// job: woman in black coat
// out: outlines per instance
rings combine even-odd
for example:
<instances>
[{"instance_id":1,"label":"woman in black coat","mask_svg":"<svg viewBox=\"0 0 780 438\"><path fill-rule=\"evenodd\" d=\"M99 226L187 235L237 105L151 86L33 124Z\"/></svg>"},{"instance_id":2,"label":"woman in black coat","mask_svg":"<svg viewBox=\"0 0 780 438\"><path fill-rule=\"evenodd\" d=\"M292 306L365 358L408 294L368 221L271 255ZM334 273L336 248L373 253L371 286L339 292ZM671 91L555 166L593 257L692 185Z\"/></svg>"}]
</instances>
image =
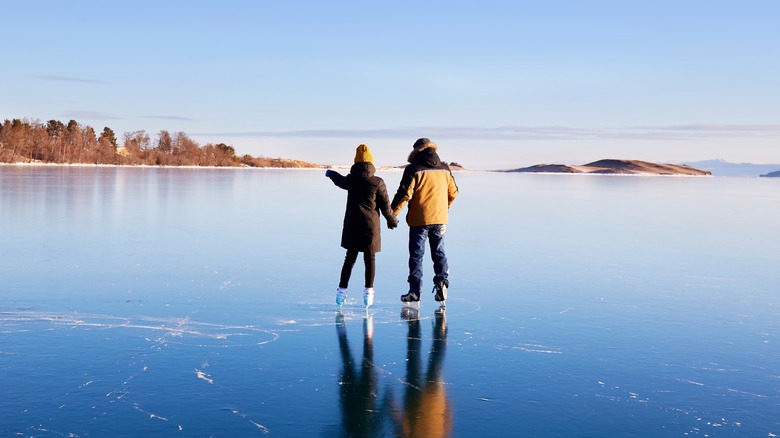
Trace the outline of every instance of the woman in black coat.
<instances>
[{"instance_id":1,"label":"woman in black coat","mask_svg":"<svg viewBox=\"0 0 780 438\"><path fill-rule=\"evenodd\" d=\"M375 274L375 254L381 250L380 222L379 212L386 218L388 227L392 229L397 226L398 220L390 208L390 203L385 184L382 178L374 175L375 169L371 152L366 145L362 144L357 148L355 161L348 175L344 176L335 171L327 170L326 175L337 186L348 191L347 201L342 233L341 246L347 250L336 295L337 306L341 307L347 295L348 282L359 252L363 252L365 265L365 280L364 303L367 307L373 304L374 293L373 286Z\"/></svg>"}]
</instances>

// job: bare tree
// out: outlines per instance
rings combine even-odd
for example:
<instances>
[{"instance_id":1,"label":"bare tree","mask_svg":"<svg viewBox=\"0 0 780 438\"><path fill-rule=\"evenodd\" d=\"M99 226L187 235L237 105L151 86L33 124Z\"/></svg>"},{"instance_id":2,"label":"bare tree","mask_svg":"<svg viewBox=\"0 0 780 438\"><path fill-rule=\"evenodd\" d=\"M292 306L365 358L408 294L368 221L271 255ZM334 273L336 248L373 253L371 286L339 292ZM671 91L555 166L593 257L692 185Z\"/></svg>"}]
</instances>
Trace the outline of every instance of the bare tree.
<instances>
[{"instance_id":1,"label":"bare tree","mask_svg":"<svg viewBox=\"0 0 780 438\"><path fill-rule=\"evenodd\" d=\"M124 133L124 141L125 157L129 164L140 164L144 162L145 156L151 144L150 136L143 130Z\"/></svg>"},{"instance_id":2,"label":"bare tree","mask_svg":"<svg viewBox=\"0 0 780 438\"><path fill-rule=\"evenodd\" d=\"M173 150L173 141L171 136L169 132L165 130L161 130L159 134L158 133L157 149L161 152L165 154L170 154Z\"/></svg>"},{"instance_id":3,"label":"bare tree","mask_svg":"<svg viewBox=\"0 0 780 438\"><path fill-rule=\"evenodd\" d=\"M178 165L193 165L197 163L198 159L198 155L200 148L197 142L191 139L183 132L178 132L173 135L171 144L172 146L173 164Z\"/></svg>"},{"instance_id":4,"label":"bare tree","mask_svg":"<svg viewBox=\"0 0 780 438\"><path fill-rule=\"evenodd\" d=\"M94 157L97 152L97 147L98 143L96 134L93 128L89 126L85 126L82 131L82 142L80 150L80 163L94 162L95 158Z\"/></svg>"}]
</instances>

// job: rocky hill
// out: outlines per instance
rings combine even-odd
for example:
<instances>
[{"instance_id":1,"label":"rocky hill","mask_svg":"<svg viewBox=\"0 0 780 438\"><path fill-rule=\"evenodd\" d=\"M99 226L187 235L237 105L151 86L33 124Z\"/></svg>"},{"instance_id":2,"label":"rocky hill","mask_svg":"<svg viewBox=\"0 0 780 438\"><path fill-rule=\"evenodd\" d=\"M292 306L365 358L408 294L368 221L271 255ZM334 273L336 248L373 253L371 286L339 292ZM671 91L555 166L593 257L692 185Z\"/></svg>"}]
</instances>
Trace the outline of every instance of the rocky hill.
<instances>
[{"instance_id":1,"label":"rocky hill","mask_svg":"<svg viewBox=\"0 0 780 438\"><path fill-rule=\"evenodd\" d=\"M754 177L769 173L780 169L780 164L765 164L743 163L733 163L720 159L715 160L708 160L692 162L684 162L684 164L700 169L711 171L714 176Z\"/></svg>"}]
</instances>

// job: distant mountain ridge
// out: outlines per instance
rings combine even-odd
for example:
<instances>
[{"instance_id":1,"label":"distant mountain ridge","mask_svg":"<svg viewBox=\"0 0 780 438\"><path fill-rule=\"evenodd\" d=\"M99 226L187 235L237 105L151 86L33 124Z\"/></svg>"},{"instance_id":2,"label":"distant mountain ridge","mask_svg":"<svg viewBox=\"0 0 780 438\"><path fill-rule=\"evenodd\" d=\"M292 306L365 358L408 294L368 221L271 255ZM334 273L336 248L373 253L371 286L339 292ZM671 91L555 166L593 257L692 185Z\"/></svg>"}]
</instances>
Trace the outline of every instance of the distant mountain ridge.
<instances>
[{"instance_id":1,"label":"distant mountain ridge","mask_svg":"<svg viewBox=\"0 0 780 438\"><path fill-rule=\"evenodd\" d=\"M779 171L771 172L767 174L763 174L759 176L763 177L776 177L780 178L780 169Z\"/></svg>"},{"instance_id":2,"label":"distant mountain ridge","mask_svg":"<svg viewBox=\"0 0 780 438\"><path fill-rule=\"evenodd\" d=\"M604 159L583 165L549 164L540 164L528 167L509 170L503 172L534 173L575 173L598 174L629 175L680 175L703 176L711 175L710 171L698 169L687 165L653 163L637 160L607 159Z\"/></svg>"},{"instance_id":3,"label":"distant mountain ridge","mask_svg":"<svg viewBox=\"0 0 780 438\"><path fill-rule=\"evenodd\" d=\"M780 171L780 164L764 164L742 163L731 163L724 160L716 159L712 160L708 160L692 162L685 162L685 164L698 168L708 170L715 176L755 177L765 174L771 173L775 171Z\"/></svg>"}]
</instances>

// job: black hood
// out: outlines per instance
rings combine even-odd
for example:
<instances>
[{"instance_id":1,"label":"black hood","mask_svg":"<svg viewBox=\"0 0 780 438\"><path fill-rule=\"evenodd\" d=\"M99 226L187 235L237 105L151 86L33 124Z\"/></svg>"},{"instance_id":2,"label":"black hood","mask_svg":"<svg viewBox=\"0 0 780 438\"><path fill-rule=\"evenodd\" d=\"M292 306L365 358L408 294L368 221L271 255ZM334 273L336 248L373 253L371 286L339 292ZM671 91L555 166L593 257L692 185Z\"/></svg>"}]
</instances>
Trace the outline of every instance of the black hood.
<instances>
[{"instance_id":1,"label":"black hood","mask_svg":"<svg viewBox=\"0 0 780 438\"><path fill-rule=\"evenodd\" d=\"M435 149L429 148L415 153L410 162L423 165L429 167L434 167L438 166L441 162L440 158L437 153Z\"/></svg>"},{"instance_id":2,"label":"black hood","mask_svg":"<svg viewBox=\"0 0 780 438\"><path fill-rule=\"evenodd\" d=\"M368 162L359 162L352 165L350 170L350 174L360 178L366 180L375 175L375 167L372 163Z\"/></svg>"}]
</instances>

